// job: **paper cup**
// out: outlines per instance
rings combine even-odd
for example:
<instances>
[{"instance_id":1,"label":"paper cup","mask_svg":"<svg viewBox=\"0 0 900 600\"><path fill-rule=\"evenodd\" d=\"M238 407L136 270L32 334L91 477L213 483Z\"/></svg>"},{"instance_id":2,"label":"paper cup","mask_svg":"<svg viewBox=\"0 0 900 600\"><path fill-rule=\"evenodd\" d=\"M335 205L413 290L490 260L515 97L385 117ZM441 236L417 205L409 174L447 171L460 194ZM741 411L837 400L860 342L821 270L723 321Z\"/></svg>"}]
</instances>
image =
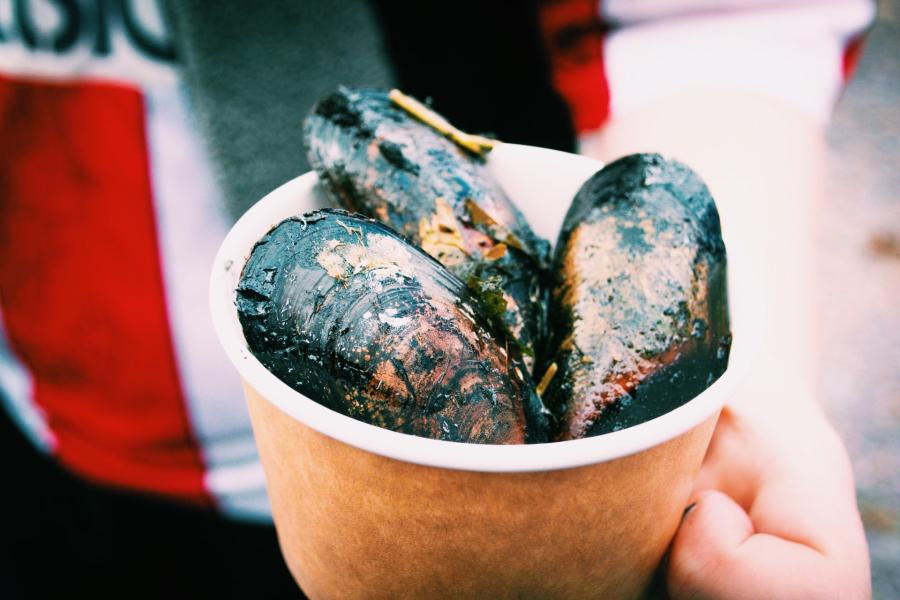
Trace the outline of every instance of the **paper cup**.
<instances>
[{"instance_id":1,"label":"paper cup","mask_svg":"<svg viewBox=\"0 0 900 600\"><path fill-rule=\"evenodd\" d=\"M728 206L719 205L729 257L729 295L734 342L727 372L707 390L678 409L635 427L588 439L537 445L499 446L454 443L391 432L338 414L297 393L269 372L248 350L235 309L235 289L243 266L255 242L282 219L327 205L312 172L282 185L257 203L237 222L224 241L213 266L210 295L211 308L218 337L243 381L282 551L294 577L311 598L483 597L633 598L642 595L675 532L720 410L749 368L759 344L761 291L746 233L727 221ZM539 234L554 242L566 211L579 186L602 165L593 160L549 150L503 143L490 154L489 166Z\"/></svg>"}]
</instances>

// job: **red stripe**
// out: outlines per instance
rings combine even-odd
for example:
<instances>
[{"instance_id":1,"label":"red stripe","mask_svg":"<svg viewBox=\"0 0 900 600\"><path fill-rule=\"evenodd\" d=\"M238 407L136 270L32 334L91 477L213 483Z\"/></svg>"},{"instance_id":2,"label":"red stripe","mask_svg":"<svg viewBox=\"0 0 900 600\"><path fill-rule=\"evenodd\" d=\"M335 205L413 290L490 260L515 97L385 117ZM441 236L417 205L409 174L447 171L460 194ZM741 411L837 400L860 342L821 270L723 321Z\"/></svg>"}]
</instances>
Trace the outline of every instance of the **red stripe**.
<instances>
[{"instance_id":1,"label":"red stripe","mask_svg":"<svg viewBox=\"0 0 900 600\"><path fill-rule=\"evenodd\" d=\"M859 60L861 56L867 31L850 38L844 49L842 60L842 73L844 81L847 82L854 73Z\"/></svg>"},{"instance_id":2,"label":"red stripe","mask_svg":"<svg viewBox=\"0 0 900 600\"><path fill-rule=\"evenodd\" d=\"M182 497L204 503L212 502L203 487L203 465L191 430L179 381L167 315L150 181L142 98L138 90L110 84L26 82L0 78L0 271L0 296L11 345L33 375L35 402L46 411L49 426L58 439L58 458L75 472L99 482Z\"/></svg>"},{"instance_id":3,"label":"red stripe","mask_svg":"<svg viewBox=\"0 0 900 600\"><path fill-rule=\"evenodd\" d=\"M595 0L556 0L545 2L541 8L541 27L550 58L555 86L568 103L576 130L582 132L599 128L609 117L610 96L608 84L604 68L604 44L605 30L599 15L599 3Z\"/></svg>"}]
</instances>

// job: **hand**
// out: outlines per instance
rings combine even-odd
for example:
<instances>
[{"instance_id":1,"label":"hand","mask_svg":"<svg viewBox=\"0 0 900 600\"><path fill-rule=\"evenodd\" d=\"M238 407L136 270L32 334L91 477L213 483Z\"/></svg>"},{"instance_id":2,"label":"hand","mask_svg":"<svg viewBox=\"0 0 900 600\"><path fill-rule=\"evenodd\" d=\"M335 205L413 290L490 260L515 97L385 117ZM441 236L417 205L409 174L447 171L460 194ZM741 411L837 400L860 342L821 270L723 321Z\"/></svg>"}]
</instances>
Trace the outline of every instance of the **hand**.
<instances>
[{"instance_id":1,"label":"hand","mask_svg":"<svg viewBox=\"0 0 900 600\"><path fill-rule=\"evenodd\" d=\"M811 404L764 411L751 405L726 408L722 413L694 489L691 508L685 515L671 547L666 585L672 598L756 599L761 598L870 598L871 586L867 546L856 504L852 474L846 450L820 409Z\"/></svg>"},{"instance_id":2,"label":"hand","mask_svg":"<svg viewBox=\"0 0 900 600\"><path fill-rule=\"evenodd\" d=\"M867 547L856 504L851 470L845 448L814 401L821 378L815 367L812 274L814 270L813 222L823 179L824 128L796 112L764 98L730 87L704 89L687 87L632 112L616 116L598 133L581 138L582 151L607 161L631 152L653 150L677 157L702 174L718 202L724 231L731 227L753 231L756 255L744 257L765 276L759 288L766 315L763 349L750 377L743 383L739 398L723 411L694 490L695 506L685 517L672 545L668 565L668 589L673 598L868 598L871 594Z\"/></svg>"}]
</instances>

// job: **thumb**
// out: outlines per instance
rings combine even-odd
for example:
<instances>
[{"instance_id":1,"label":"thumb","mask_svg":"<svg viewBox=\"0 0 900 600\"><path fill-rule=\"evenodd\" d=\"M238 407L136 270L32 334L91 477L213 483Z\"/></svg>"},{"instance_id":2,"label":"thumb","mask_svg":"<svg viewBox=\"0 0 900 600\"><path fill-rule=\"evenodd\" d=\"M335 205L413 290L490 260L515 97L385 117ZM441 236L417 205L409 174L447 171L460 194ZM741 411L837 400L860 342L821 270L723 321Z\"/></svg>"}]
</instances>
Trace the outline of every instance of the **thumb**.
<instances>
[{"instance_id":1,"label":"thumb","mask_svg":"<svg viewBox=\"0 0 900 600\"><path fill-rule=\"evenodd\" d=\"M753 534L753 525L747 513L727 495L717 491L706 491L698 496L694 504L688 507L672 545L668 567L668 589L673 598L692 597L723 596L714 592L726 585L731 588L729 581L721 581L726 570L722 568L734 551Z\"/></svg>"}]
</instances>

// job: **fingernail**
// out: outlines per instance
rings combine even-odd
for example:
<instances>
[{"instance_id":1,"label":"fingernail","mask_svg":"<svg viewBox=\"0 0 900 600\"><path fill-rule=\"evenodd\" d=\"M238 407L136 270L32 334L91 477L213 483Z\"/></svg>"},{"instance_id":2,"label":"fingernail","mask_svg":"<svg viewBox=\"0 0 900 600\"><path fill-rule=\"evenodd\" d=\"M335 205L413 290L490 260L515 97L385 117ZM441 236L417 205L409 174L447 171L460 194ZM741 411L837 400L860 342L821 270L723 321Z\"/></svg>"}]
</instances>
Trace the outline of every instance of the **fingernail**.
<instances>
[{"instance_id":1,"label":"fingernail","mask_svg":"<svg viewBox=\"0 0 900 600\"><path fill-rule=\"evenodd\" d=\"M697 503L698 502L693 502L686 507L683 512L682 519L683 520L695 507Z\"/></svg>"}]
</instances>

